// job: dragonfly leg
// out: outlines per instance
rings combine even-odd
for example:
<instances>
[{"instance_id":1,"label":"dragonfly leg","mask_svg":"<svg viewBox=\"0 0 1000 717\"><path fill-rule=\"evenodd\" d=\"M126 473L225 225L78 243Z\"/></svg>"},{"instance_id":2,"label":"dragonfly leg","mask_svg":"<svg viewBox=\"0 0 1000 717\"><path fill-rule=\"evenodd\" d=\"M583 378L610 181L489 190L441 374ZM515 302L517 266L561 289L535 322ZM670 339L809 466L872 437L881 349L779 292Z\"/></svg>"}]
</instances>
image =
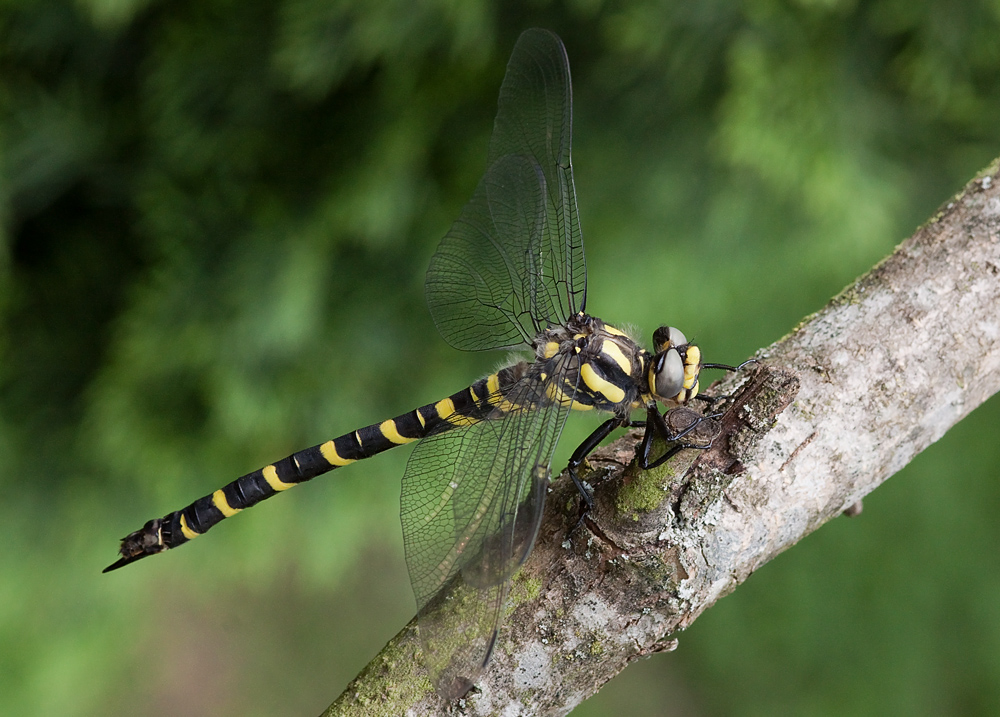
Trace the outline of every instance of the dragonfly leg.
<instances>
[{"instance_id":1,"label":"dragonfly leg","mask_svg":"<svg viewBox=\"0 0 1000 717\"><path fill-rule=\"evenodd\" d=\"M751 358L736 366L731 366L726 364L712 363L704 363L699 367L702 369L719 369L731 372L740 371L750 364L760 364L757 358Z\"/></svg>"},{"instance_id":2,"label":"dragonfly leg","mask_svg":"<svg viewBox=\"0 0 1000 717\"><path fill-rule=\"evenodd\" d=\"M713 409L717 403L725 401L733 397L729 394L716 396L712 396L704 393L700 393L692 398L703 402Z\"/></svg>"},{"instance_id":3,"label":"dragonfly leg","mask_svg":"<svg viewBox=\"0 0 1000 717\"><path fill-rule=\"evenodd\" d=\"M589 490L585 487L577 474L577 470L602 441L616 429L630 424L627 416L623 418L616 416L604 422L589 436L583 441L570 457L567 468L569 474L581 496L580 514L578 520L571 533L578 529L592 510L594 505L593 498Z\"/></svg>"},{"instance_id":4,"label":"dragonfly leg","mask_svg":"<svg viewBox=\"0 0 1000 717\"><path fill-rule=\"evenodd\" d=\"M705 420L711 419L718 416L700 416L685 428L677 432L672 432L663 416L655 406L650 406L647 410L646 428L640 448L639 465L643 470L647 470L658 467L685 448L706 448L709 446L679 442ZM675 444L662 455L650 461L650 455L652 451L653 439L657 433L666 442L675 442Z\"/></svg>"},{"instance_id":5,"label":"dragonfly leg","mask_svg":"<svg viewBox=\"0 0 1000 717\"><path fill-rule=\"evenodd\" d=\"M658 433L663 439L668 441L672 440L670 436L671 433L658 409L654 406L650 406L647 410L647 417L646 426L640 446L639 465L644 471L661 464L677 453L681 447L675 446L670 449L662 456L654 461L650 461L650 454L652 450L654 434Z\"/></svg>"},{"instance_id":6,"label":"dragonfly leg","mask_svg":"<svg viewBox=\"0 0 1000 717\"><path fill-rule=\"evenodd\" d=\"M736 366L732 366L725 364L712 363L702 364L700 369L718 369L730 372L742 371L747 365L760 363L756 358L752 358L743 362ZM714 407L716 403L730 399L732 395L711 396L703 393L700 393L692 398L705 402L711 407ZM714 418L718 416L710 416Z\"/></svg>"}]
</instances>

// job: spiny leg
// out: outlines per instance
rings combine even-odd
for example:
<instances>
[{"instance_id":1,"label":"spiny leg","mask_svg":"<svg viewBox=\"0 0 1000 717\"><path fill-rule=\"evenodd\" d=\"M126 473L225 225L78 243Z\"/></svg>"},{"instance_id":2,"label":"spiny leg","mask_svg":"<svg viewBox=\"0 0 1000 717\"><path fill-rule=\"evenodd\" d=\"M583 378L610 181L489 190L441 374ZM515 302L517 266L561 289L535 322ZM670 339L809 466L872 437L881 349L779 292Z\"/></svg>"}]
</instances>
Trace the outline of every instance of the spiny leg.
<instances>
[{"instance_id":1,"label":"spiny leg","mask_svg":"<svg viewBox=\"0 0 1000 717\"><path fill-rule=\"evenodd\" d=\"M711 363L706 363L701 365L700 369L715 369L724 370L728 372L735 372L743 370L748 364L758 364L759 362L756 358L752 358L743 362L736 366L732 366L727 364ZM732 398L732 395L728 394L717 396L712 396L702 393L700 393L692 398L694 398L707 404L710 408L714 408L717 403ZM714 419L718 415L706 416Z\"/></svg>"}]
</instances>

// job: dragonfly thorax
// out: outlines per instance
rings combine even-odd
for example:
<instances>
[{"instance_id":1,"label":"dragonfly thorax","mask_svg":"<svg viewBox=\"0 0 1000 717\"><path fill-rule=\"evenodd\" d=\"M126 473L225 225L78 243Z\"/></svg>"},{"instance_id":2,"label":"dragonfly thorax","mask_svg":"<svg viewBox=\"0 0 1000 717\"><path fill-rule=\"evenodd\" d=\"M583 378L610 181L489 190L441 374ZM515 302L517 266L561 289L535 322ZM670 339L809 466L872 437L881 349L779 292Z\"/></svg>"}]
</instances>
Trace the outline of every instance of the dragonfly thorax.
<instances>
[{"instance_id":1,"label":"dragonfly thorax","mask_svg":"<svg viewBox=\"0 0 1000 717\"><path fill-rule=\"evenodd\" d=\"M653 335L655 354L643 349L625 332L599 319L580 312L563 324L552 326L540 333L533 344L536 355L530 370L540 383L546 384L545 393L547 400L571 405L574 410L601 410L623 415L635 409L649 406L658 401L668 406L683 405L698 393L698 379L701 366L700 350L675 327L660 327Z\"/></svg>"}]
</instances>

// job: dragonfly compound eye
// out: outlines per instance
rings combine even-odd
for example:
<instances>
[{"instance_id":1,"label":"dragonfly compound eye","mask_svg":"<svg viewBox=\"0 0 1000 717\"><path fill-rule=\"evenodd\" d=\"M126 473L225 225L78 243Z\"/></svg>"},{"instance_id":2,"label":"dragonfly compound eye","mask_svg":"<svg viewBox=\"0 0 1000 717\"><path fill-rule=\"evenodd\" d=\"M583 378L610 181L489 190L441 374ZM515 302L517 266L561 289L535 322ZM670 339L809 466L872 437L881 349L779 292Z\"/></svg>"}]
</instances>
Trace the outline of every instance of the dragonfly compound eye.
<instances>
[{"instance_id":1,"label":"dragonfly compound eye","mask_svg":"<svg viewBox=\"0 0 1000 717\"><path fill-rule=\"evenodd\" d=\"M684 382L684 362L677 350L672 347L656 355L649 371L649 379L650 389L654 396L663 399L671 399L681 392Z\"/></svg>"},{"instance_id":2,"label":"dragonfly compound eye","mask_svg":"<svg viewBox=\"0 0 1000 717\"><path fill-rule=\"evenodd\" d=\"M655 331L653 337L654 347L657 352L664 352L668 349L674 347L682 346L688 343L686 337L679 329L669 326L662 326Z\"/></svg>"}]
</instances>

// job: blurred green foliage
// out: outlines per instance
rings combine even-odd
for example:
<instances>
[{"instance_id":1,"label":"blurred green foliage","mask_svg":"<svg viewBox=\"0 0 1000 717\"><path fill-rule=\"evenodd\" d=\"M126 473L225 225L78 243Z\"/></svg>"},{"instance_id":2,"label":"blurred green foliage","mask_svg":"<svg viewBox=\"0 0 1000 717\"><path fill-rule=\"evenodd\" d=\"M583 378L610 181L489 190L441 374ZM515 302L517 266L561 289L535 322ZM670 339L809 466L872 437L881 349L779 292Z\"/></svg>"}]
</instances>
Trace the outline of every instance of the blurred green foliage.
<instances>
[{"instance_id":1,"label":"blurred green foliage","mask_svg":"<svg viewBox=\"0 0 1000 717\"><path fill-rule=\"evenodd\" d=\"M21 715L316 714L412 614L395 511L404 450L299 489L215 530L212 538L113 575L100 575L123 534L270 460L455 391L491 368L503 357L459 354L438 339L421 298L426 262L481 174L505 60L522 28L544 25L564 37L575 76L575 167L590 268L590 311L648 331L669 321L701 344L707 360L735 362L778 337L883 256L1000 150L1000 7L994 2L800 0L688 3L401 1L159 2L152 0L7 1L0 6L0 450L0 712ZM681 640L680 651L630 668L576 714L1000 714L1000 586L996 428L1000 410L994 399L868 499L863 517L829 524L703 616ZM574 419L562 447L572 446L593 424Z\"/></svg>"}]
</instances>

